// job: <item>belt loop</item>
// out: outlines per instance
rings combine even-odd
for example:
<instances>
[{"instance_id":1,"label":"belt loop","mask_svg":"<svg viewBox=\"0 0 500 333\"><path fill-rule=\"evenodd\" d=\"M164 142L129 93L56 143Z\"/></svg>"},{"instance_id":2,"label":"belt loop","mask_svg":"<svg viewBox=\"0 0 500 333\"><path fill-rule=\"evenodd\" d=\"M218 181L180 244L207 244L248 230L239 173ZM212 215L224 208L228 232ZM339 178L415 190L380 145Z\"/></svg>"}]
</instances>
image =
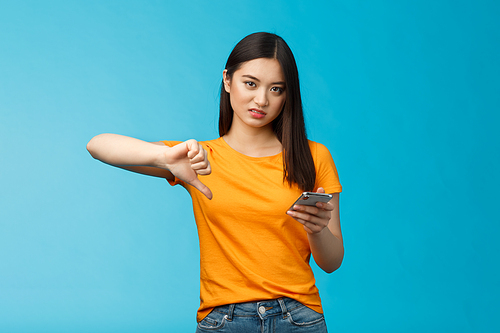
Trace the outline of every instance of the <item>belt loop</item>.
<instances>
[{"instance_id":1,"label":"belt loop","mask_svg":"<svg viewBox=\"0 0 500 333\"><path fill-rule=\"evenodd\" d=\"M229 305L228 314L228 320L231 321L233 320L233 316L235 305L236 304L231 304Z\"/></svg>"},{"instance_id":2,"label":"belt loop","mask_svg":"<svg viewBox=\"0 0 500 333\"><path fill-rule=\"evenodd\" d=\"M278 301L282 311L282 313L285 317L287 315L288 311L286 307L286 305L283 298L278 298Z\"/></svg>"}]
</instances>

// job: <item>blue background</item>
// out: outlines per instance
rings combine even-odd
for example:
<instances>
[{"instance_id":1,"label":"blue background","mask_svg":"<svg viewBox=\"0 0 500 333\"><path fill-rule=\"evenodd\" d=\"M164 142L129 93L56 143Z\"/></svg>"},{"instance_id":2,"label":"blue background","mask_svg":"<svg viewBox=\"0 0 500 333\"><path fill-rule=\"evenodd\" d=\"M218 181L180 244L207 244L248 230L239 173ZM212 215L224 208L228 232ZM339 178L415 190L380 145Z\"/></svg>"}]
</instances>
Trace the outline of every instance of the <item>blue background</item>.
<instances>
[{"instance_id":1,"label":"blue background","mask_svg":"<svg viewBox=\"0 0 500 333\"><path fill-rule=\"evenodd\" d=\"M331 276L314 267L331 332L499 332L499 232L498 195L500 67L500 4L496 1L335 1L290 1L0 1L0 332L193 332L199 299L199 260L197 235L188 194L180 187L171 188L165 181L112 168L93 160L84 148L91 137L107 131L153 141L164 139L211 139L217 137L218 94L222 71L229 52L242 37L257 30L281 34L294 51L299 69L309 137L328 146L336 162L344 189L341 199L341 217L346 250L343 266Z\"/></svg>"}]
</instances>

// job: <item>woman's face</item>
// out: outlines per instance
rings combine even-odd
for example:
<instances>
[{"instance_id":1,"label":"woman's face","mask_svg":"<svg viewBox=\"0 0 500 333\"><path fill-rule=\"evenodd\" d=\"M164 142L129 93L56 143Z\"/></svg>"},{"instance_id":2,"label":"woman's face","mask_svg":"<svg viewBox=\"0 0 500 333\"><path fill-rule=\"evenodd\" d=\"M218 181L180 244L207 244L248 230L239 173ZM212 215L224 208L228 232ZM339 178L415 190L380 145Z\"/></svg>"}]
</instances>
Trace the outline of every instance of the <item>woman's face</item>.
<instances>
[{"instance_id":1,"label":"woman's face","mask_svg":"<svg viewBox=\"0 0 500 333\"><path fill-rule=\"evenodd\" d=\"M233 120L233 125L240 125L259 128L270 126L272 122L280 113L283 108L286 97L285 80L281 66L277 59L262 58L259 58L243 63L241 67L233 73L232 79L226 76L226 69L223 74L224 78L224 88L230 95L230 102L234 111Z\"/></svg>"}]
</instances>

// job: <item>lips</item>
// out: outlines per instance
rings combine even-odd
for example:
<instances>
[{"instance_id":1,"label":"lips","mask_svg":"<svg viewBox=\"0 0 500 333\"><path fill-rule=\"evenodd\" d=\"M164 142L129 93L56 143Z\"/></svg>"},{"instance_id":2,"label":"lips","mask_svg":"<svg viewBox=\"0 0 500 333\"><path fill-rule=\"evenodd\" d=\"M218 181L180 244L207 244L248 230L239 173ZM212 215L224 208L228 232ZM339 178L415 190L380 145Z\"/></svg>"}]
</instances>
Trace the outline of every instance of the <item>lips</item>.
<instances>
[{"instance_id":1,"label":"lips","mask_svg":"<svg viewBox=\"0 0 500 333\"><path fill-rule=\"evenodd\" d=\"M266 113L263 111L259 109L253 108L254 109L250 109L249 111L252 116L256 118L262 118L266 116Z\"/></svg>"}]
</instances>

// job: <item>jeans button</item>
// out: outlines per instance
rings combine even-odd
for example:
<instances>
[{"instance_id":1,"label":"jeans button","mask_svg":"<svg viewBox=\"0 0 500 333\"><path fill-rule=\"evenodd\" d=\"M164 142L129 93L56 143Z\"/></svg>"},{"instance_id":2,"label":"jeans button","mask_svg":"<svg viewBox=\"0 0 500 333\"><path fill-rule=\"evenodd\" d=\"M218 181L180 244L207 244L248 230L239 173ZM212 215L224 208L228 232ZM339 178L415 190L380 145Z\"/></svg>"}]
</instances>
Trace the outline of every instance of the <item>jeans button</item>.
<instances>
[{"instance_id":1,"label":"jeans button","mask_svg":"<svg viewBox=\"0 0 500 333\"><path fill-rule=\"evenodd\" d=\"M258 309L259 312L262 316L266 311L266 310L264 306L260 306Z\"/></svg>"}]
</instances>

